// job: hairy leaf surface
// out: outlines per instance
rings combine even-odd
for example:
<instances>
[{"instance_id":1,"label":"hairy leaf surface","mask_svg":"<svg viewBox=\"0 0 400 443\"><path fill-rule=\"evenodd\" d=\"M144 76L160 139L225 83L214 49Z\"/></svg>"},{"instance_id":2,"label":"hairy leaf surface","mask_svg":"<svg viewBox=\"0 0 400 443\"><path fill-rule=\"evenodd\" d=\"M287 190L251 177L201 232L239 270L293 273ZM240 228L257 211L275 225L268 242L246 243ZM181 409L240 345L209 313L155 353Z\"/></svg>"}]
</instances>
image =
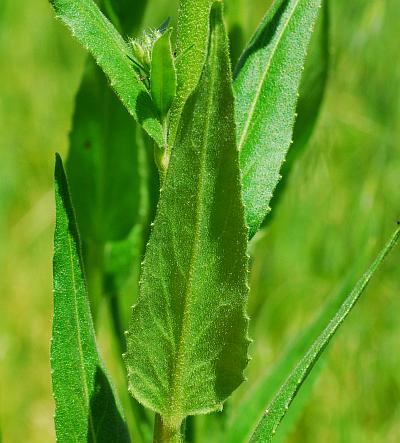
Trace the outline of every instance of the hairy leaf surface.
<instances>
[{"instance_id":1,"label":"hairy leaf surface","mask_svg":"<svg viewBox=\"0 0 400 443\"><path fill-rule=\"evenodd\" d=\"M222 408L222 403L243 380L243 370L247 363L247 320L245 306L248 291L246 246L247 232L244 222L244 209L241 201L238 156L235 139L233 96L226 34L222 21L222 5L216 2L212 9L210 21L210 36L207 57L198 87L185 105L170 163L161 195L157 214L145 257L138 304L134 308L128 335L128 351L125 357L128 372L130 392L141 402L162 415L164 419L177 426L186 415L203 413Z\"/></svg>"},{"instance_id":2,"label":"hairy leaf surface","mask_svg":"<svg viewBox=\"0 0 400 443\"><path fill-rule=\"evenodd\" d=\"M177 31L176 49L177 57L176 63L177 73L177 94L171 110L170 123L170 142L172 143L175 137L178 123L182 110L187 99L190 94L197 86L202 70L207 49L207 40L209 13L212 0L179 0L179 9Z\"/></svg>"},{"instance_id":3,"label":"hairy leaf surface","mask_svg":"<svg viewBox=\"0 0 400 443\"><path fill-rule=\"evenodd\" d=\"M153 139L161 146L163 145L162 128L157 116L157 112L145 87L138 77L128 56L131 54L127 44L114 27L101 12L93 0L51 0L58 17L70 28L73 34L91 53L110 80L111 85L116 92L127 109Z\"/></svg>"},{"instance_id":4,"label":"hairy leaf surface","mask_svg":"<svg viewBox=\"0 0 400 443\"><path fill-rule=\"evenodd\" d=\"M297 160L306 147L313 133L320 113L328 82L330 61L329 39L330 23L329 0L324 0L322 7L321 12L317 21L315 30L311 39L309 52L305 64L299 91L299 98L296 111L297 115L293 131L293 144L289 150L281 169L282 180L278 183L271 204L275 208L279 203L284 192L292 170ZM270 216L267 220L271 220Z\"/></svg>"},{"instance_id":5,"label":"hairy leaf surface","mask_svg":"<svg viewBox=\"0 0 400 443\"><path fill-rule=\"evenodd\" d=\"M287 412L294 398L322 353L336 332L348 315L366 288L370 280L385 258L397 243L400 236L400 229L397 229L390 240L361 279L358 282L350 294L341 305L324 330L314 342L283 384L259 423L250 441L263 443L271 441L281 421Z\"/></svg>"},{"instance_id":6,"label":"hairy leaf surface","mask_svg":"<svg viewBox=\"0 0 400 443\"><path fill-rule=\"evenodd\" d=\"M53 389L56 406L55 419L57 442L128 442L129 438L126 426L120 412L102 362L98 353L89 305L80 250L80 242L65 175L60 157L57 155L55 174L56 196L56 224L54 240L54 259L53 263L54 281L54 312L51 357Z\"/></svg>"},{"instance_id":7,"label":"hairy leaf surface","mask_svg":"<svg viewBox=\"0 0 400 443\"><path fill-rule=\"evenodd\" d=\"M269 204L280 177L279 172L291 143L298 91L307 48L321 0L276 0L271 9L266 15L239 61L235 74L234 88L236 99L236 113L237 137L242 175L243 198L246 210L246 221L252 236L256 233L270 209Z\"/></svg>"}]
</instances>

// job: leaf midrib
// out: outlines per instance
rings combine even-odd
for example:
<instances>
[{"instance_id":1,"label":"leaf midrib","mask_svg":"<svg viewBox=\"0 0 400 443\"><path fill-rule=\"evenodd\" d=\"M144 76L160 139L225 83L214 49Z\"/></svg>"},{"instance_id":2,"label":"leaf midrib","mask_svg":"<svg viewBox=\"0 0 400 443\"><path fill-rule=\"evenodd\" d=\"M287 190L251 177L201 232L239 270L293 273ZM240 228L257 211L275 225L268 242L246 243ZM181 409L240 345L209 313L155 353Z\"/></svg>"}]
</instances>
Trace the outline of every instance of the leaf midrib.
<instances>
[{"instance_id":1,"label":"leaf midrib","mask_svg":"<svg viewBox=\"0 0 400 443\"><path fill-rule=\"evenodd\" d=\"M268 62L258 85L256 94L252 102L245 124L240 140L238 143L238 149L240 152L248 136L249 132L250 123L253 117L255 109L260 97L262 88L264 84L269 73L269 68L271 67L272 61L277 50L280 44L288 26L298 5L300 0L297 0L293 6L293 8L286 21L281 32L272 48ZM248 169L242 173L242 179L244 179L248 174Z\"/></svg>"},{"instance_id":2,"label":"leaf midrib","mask_svg":"<svg viewBox=\"0 0 400 443\"><path fill-rule=\"evenodd\" d=\"M182 395L182 383L179 382L182 378L182 370L186 344L185 339L187 335L189 310L190 310L190 300L193 293L192 289L193 279L199 244L200 236L200 228L202 220L202 201L201 197L203 193L205 167L205 162L207 151L208 140L210 135L209 130L211 123L212 106L214 94L210 94L207 103L207 112L206 123L204 127L205 136L203 140L201 153L200 169L198 177L198 187L196 207L197 207L195 225L194 240L190 260L188 277L184 295L184 305L181 332L179 339L178 350L178 355L172 378L171 409L173 411L179 410L179 401ZM213 92L215 81L215 70L211 69L209 90ZM214 64L208 62L210 67Z\"/></svg>"},{"instance_id":3,"label":"leaf midrib","mask_svg":"<svg viewBox=\"0 0 400 443\"><path fill-rule=\"evenodd\" d=\"M71 268L72 278L73 291L74 295L74 309L76 325L78 342L78 347L80 362L79 370L83 383L83 389L88 410L88 418L93 439L94 442L97 442L97 437L94 428L94 422L90 405L90 399L88 389L88 383L85 370L84 369L84 357L82 344L81 331L79 319L77 296L78 291L76 283L75 270L73 260L73 249L72 244L71 237L68 233L67 238L68 236L69 255Z\"/></svg>"}]
</instances>

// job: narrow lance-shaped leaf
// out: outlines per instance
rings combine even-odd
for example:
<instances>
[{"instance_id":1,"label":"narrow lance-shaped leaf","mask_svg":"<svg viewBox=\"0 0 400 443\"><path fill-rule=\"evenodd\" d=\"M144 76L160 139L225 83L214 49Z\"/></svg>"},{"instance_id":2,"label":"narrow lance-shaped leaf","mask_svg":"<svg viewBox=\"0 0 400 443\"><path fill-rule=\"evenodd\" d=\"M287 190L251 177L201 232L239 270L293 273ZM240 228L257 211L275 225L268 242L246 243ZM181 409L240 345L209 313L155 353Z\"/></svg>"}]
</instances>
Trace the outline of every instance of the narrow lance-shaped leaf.
<instances>
[{"instance_id":1,"label":"narrow lance-shaped leaf","mask_svg":"<svg viewBox=\"0 0 400 443\"><path fill-rule=\"evenodd\" d=\"M145 87L134 70L133 64L129 57L131 52L127 44L114 27L101 12L93 0L51 0L58 17L69 27L74 35L92 54L109 79L112 86L127 109L159 146L163 146L163 137L161 125L158 119L157 112Z\"/></svg>"},{"instance_id":2,"label":"narrow lance-shaped leaf","mask_svg":"<svg viewBox=\"0 0 400 443\"><path fill-rule=\"evenodd\" d=\"M56 404L55 421L57 441L61 443L78 442L129 442L128 432L117 403L97 349L89 305L80 250L80 241L61 158L57 156L55 169L56 225L54 239L54 259L53 263L54 281L54 313L51 358L53 389Z\"/></svg>"},{"instance_id":3,"label":"narrow lance-shaped leaf","mask_svg":"<svg viewBox=\"0 0 400 443\"><path fill-rule=\"evenodd\" d=\"M301 334L297 334L295 339L288 349L276 363L273 367L268 369L256 385L247 389L246 393L241 401L231 412L229 419L229 425L227 433L225 437L226 443L235 443L239 441L248 441L267 407L280 387L284 382L296 365L298 361L324 329L329 321L341 305L351 289L353 285L355 273L360 270L360 264L357 264L356 268L351 271L334 295L326 304L323 309L314 322L307 327Z\"/></svg>"},{"instance_id":4,"label":"narrow lance-shaped leaf","mask_svg":"<svg viewBox=\"0 0 400 443\"><path fill-rule=\"evenodd\" d=\"M209 47L202 75L198 86L185 106L161 196L153 229L145 256L138 304L134 308L127 339L128 349L125 359L128 372L130 391L139 401L160 414L166 428L178 429L183 418L188 415L204 413L222 408L222 403L243 380L243 372L248 360L247 318L245 314L247 292L247 258L246 254L247 232L244 221L244 209L241 201L238 156L235 139L233 95L226 33L222 21L222 5L217 1L211 10Z\"/></svg>"},{"instance_id":5,"label":"narrow lance-shaped leaf","mask_svg":"<svg viewBox=\"0 0 400 443\"><path fill-rule=\"evenodd\" d=\"M296 111L297 116L293 131L293 144L289 150L281 169L282 180L278 184L273 197L271 204L274 208L280 203L282 194L283 195L292 170L297 160L308 144L314 131L321 109L328 82L330 61L329 41L330 23L329 0L324 0L320 15L317 21L315 30L311 40L309 52L305 64L299 91L299 98ZM268 217L267 220L271 221L272 217Z\"/></svg>"},{"instance_id":6,"label":"narrow lance-shaped leaf","mask_svg":"<svg viewBox=\"0 0 400 443\"><path fill-rule=\"evenodd\" d=\"M364 291L372 277L385 258L397 243L400 236L400 229L397 229L392 237L365 274L358 282L351 293L345 300L324 330L314 342L284 383L266 411L264 416L258 425L251 439L253 443L258 442L263 443L271 441L280 423L287 412L294 398L320 356L336 332L348 315Z\"/></svg>"},{"instance_id":7,"label":"narrow lance-shaped leaf","mask_svg":"<svg viewBox=\"0 0 400 443\"><path fill-rule=\"evenodd\" d=\"M246 218L250 237L256 233L270 209L269 204L280 177L279 172L291 143L299 85L306 52L321 0L275 0L240 59L235 74L234 88L236 99L236 117L238 146L240 151L240 161L242 176L243 197L246 210Z\"/></svg>"},{"instance_id":8,"label":"narrow lance-shaped leaf","mask_svg":"<svg viewBox=\"0 0 400 443\"><path fill-rule=\"evenodd\" d=\"M151 96L163 122L170 108L176 92L176 75L173 56L171 46L171 35L172 29L168 29L155 43L152 52L150 80L151 86Z\"/></svg>"}]
</instances>

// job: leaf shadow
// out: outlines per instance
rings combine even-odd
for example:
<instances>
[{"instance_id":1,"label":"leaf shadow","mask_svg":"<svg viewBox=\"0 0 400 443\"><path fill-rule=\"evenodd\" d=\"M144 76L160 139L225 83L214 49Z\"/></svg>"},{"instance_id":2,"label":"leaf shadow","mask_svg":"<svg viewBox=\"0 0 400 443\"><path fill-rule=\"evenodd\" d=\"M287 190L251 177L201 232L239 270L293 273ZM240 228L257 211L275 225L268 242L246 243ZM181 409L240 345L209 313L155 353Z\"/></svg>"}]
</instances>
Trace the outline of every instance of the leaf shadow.
<instances>
[{"instance_id":1,"label":"leaf shadow","mask_svg":"<svg viewBox=\"0 0 400 443\"><path fill-rule=\"evenodd\" d=\"M282 18L288 7L290 0L281 0L281 4L277 8L275 12L269 10L260 25L255 34L252 38L249 44L240 57L233 74L233 78L236 79L241 69L245 64L249 57L251 57L254 53L270 44L274 37L282 19Z\"/></svg>"},{"instance_id":2,"label":"leaf shadow","mask_svg":"<svg viewBox=\"0 0 400 443\"><path fill-rule=\"evenodd\" d=\"M87 440L88 443L126 443L130 442L128 430L125 422L120 412L115 400L113 390L106 375L101 367L97 366L94 378L94 387L90 401L90 405L88 421Z\"/></svg>"}]
</instances>

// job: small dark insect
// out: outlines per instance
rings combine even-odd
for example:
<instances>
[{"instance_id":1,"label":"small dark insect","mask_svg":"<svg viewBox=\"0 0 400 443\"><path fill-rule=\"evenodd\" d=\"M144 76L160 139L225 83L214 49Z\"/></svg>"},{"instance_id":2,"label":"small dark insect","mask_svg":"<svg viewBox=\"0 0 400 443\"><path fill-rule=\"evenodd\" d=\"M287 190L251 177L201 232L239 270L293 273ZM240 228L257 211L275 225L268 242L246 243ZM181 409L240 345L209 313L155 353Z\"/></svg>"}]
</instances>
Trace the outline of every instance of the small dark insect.
<instances>
[{"instance_id":1,"label":"small dark insect","mask_svg":"<svg viewBox=\"0 0 400 443\"><path fill-rule=\"evenodd\" d=\"M397 225L400 226L400 219L397 220Z\"/></svg>"}]
</instances>

